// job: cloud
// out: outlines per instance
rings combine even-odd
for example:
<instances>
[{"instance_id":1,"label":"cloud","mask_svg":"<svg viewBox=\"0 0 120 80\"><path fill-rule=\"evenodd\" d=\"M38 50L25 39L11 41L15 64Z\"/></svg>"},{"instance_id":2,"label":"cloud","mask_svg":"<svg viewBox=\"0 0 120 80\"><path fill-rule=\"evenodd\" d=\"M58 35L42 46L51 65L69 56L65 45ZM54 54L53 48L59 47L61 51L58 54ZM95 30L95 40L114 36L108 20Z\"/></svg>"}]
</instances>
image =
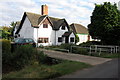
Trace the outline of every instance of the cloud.
<instances>
[{"instance_id":1,"label":"cloud","mask_svg":"<svg viewBox=\"0 0 120 80\"><path fill-rule=\"evenodd\" d=\"M92 12L95 6L94 5L95 3L100 4L106 1L112 2L112 3L120 1L118 0L24 0L26 1L22 0L1 0L0 7L0 15L2 18L2 20L0 20L0 26L5 24L8 25L13 21L17 21L21 20L22 17L24 12L31 12L40 14L41 13L41 9L40 9L42 4L47 4L49 8L49 16L60 18L65 18L68 22L69 24L74 23L79 23L87 27L87 26L90 22L90 17L92 14Z\"/></svg>"}]
</instances>

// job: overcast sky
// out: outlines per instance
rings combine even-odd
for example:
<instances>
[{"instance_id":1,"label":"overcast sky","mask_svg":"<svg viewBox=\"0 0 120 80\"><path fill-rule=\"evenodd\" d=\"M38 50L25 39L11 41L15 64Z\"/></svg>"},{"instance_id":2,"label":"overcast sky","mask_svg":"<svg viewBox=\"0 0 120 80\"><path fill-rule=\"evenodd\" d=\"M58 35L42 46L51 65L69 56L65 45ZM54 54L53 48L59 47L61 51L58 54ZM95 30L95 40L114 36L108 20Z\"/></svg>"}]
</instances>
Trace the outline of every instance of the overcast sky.
<instances>
[{"instance_id":1,"label":"overcast sky","mask_svg":"<svg viewBox=\"0 0 120 80\"><path fill-rule=\"evenodd\" d=\"M44 4L48 5L49 11L48 15L54 17L61 18L65 18L69 24L74 23L78 23L84 25L86 28L87 26L90 22L90 17L92 14L93 10L95 6L94 4L96 3L98 4L102 4L104 2L118 3L120 0L0 0L0 26L9 26L12 21L20 21L22 18L24 12L30 12L34 13L41 14L41 5L45 5Z\"/></svg>"}]
</instances>

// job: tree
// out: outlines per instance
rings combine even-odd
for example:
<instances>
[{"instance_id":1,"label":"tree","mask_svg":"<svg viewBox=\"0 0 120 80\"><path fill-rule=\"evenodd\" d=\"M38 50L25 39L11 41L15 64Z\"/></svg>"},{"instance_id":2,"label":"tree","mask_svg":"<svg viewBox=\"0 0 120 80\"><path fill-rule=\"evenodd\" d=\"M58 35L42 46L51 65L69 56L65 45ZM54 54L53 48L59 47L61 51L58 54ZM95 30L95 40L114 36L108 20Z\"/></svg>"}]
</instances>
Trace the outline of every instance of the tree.
<instances>
[{"instance_id":1,"label":"tree","mask_svg":"<svg viewBox=\"0 0 120 80\"><path fill-rule=\"evenodd\" d=\"M117 8L116 4L113 4L113 5L109 2L104 2L104 4L99 4L101 5L95 4L95 8L92 14L91 18L91 22L88 26L89 33L92 37L94 39L100 39L103 44L111 44L113 45L120 44L120 21L119 23L120 19L120 13L118 9Z\"/></svg>"}]
</instances>

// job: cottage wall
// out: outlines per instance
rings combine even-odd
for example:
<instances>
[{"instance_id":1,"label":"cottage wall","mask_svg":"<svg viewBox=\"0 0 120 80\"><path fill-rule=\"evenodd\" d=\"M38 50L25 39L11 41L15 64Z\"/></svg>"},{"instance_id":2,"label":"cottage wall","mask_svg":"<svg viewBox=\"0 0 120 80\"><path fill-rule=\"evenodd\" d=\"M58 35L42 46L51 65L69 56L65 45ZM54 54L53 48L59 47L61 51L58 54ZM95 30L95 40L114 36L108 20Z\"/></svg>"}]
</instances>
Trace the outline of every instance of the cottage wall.
<instances>
[{"instance_id":1,"label":"cottage wall","mask_svg":"<svg viewBox=\"0 0 120 80\"><path fill-rule=\"evenodd\" d=\"M20 37L26 38L30 38L34 39L34 35L33 37L34 32L34 28L32 27L30 22L27 16L26 16L25 20L19 33L20 35Z\"/></svg>"},{"instance_id":2,"label":"cottage wall","mask_svg":"<svg viewBox=\"0 0 120 80\"><path fill-rule=\"evenodd\" d=\"M56 45L61 45L59 44L65 43L65 41L61 42L58 42L58 37L62 37L63 34L67 31L68 31L68 29L65 25L65 30L62 29L62 25L57 32L56 30Z\"/></svg>"},{"instance_id":3,"label":"cottage wall","mask_svg":"<svg viewBox=\"0 0 120 80\"><path fill-rule=\"evenodd\" d=\"M55 45L55 31L53 30L51 25L49 24L48 23L48 28L43 28L43 23L39 25L39 28L34 28L34 37L36 44L39 38L48 38L48 42L46 43L38 43L38 46L43 45L44 46Z\"/></svg>"},{"instance_id":4,"label":"cottage wall","mask_svg":"<svg viewBox=\"0 0 120 80\"><path fill-rule=\"evenodd\" d=\"M74 36L73 31L69 37L69 43L70 43L74 44L75 42L75 34ZM71 43L70 38L74 38L74 42L72 42Z\"/></svg>"},{"instance_id":5,"label":"cottage wall","mask_svg":"<svg viewBox=\"0 0 120 80\"><path fill-rule=\"evenodd\" d=\"M81 43L89 41L88 40L88 34L75 34L78 35L79 39L79 42L75 43L78 45Z\"/></svg>"}]
</instances>

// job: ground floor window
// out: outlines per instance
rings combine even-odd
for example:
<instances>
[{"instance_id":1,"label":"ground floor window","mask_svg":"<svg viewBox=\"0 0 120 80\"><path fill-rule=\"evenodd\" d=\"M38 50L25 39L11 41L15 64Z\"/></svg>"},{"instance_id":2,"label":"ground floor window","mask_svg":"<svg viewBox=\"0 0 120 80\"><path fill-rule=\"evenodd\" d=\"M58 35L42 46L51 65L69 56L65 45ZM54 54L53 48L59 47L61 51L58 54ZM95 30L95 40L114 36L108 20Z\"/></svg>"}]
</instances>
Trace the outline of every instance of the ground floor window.
<instances>
[{"instance_id":1,"label":"ground floor window","mask_svg":"<svg viewBox=\"0 0 120 80\"><path fill-rule=\"evenodd\" d=\"M48 43L48 39L50 38L38 38L38 43Z\"/></svg>"},{"instance_id":2,"label":"ground floor window","mask_svg":"<svg viewBox=\"0 0 120 80\"><path fill-rule=\"evenodd\" d=\"M58 37L58 42L62 42L62 37Z\"/></svg>"},{"instance_id":3,"label":"ground floor window","mask_svg":"<svg viewBox=\"0 0 120 80\"><path fill-rule=\"evenodd\" d=\"M74 37L71 37L70 40L70 42L74 42Z\"/></svg>"}]
</instances>

